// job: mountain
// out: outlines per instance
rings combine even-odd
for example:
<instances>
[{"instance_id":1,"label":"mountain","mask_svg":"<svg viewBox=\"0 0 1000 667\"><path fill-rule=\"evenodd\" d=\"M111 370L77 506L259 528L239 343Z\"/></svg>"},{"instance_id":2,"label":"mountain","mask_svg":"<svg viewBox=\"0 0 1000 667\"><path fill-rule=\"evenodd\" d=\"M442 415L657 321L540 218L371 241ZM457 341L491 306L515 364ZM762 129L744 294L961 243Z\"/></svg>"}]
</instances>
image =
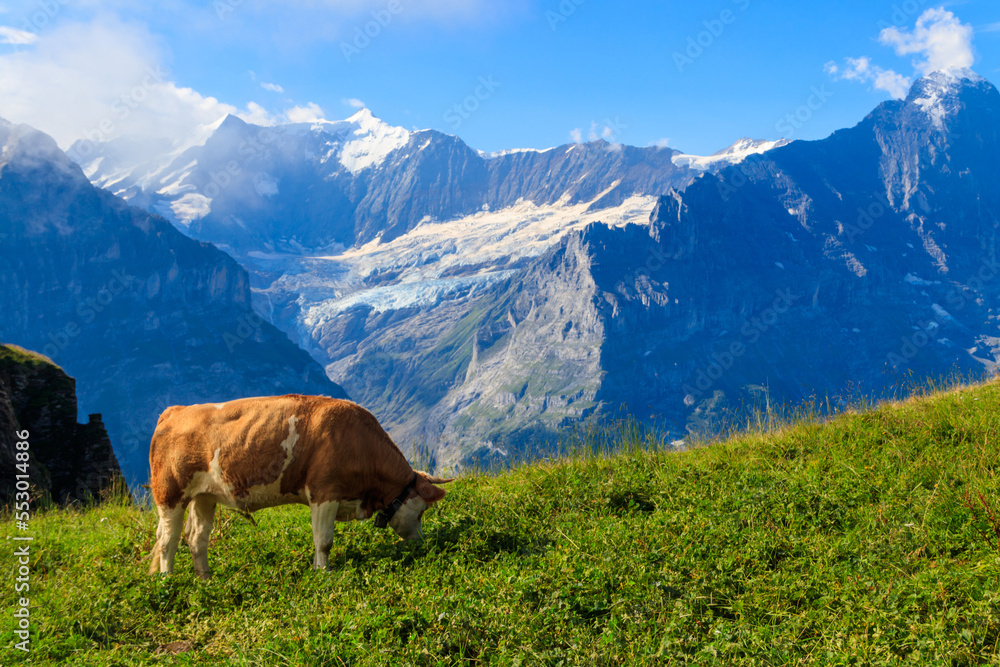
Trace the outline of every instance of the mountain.
<instances>
[{"instance_id":1,"label":"mountain","mask_svg":"<svg viewBox=\"0 0 1000 667\"><path fill-rule=\"evenodd\" d=\"M587 203L592 210L618 206L634 195L653 195L688 184L696 172L671 162L677 151L654 147L640 148L599 141L540 150L509 151L491 155L473 150L458 138L431 130L411 131L388 125L363 109L346 120L259 127L230 116L173 146L126 137L100 145L79 142L70 149L92 181L136 204L163 214L193 237L226 246L238 254L254 251L299 251L359 246L374 240L389 242L421 225L510 208L525 200L540 206Z\"/></svg>"},{"instance_id":2,"label":"mountain","mask_svg":"<svg viewBox=\"0 0 1000 667\"><path fill-rule=\"evenodd\" d=\"M536 453L568 426L589 418L629 413L680 437L691 431L712 431L751 408L816 399L842 406L862 396L879 397L904 392L911 379L957 372L975 375L996 371L1000 339L994 331L1000 292L997 237L1000 194L992 186L1000 175L1000 93L988 82L969 71L947 71L916 81L907 99L883 103L854 128L842 130L821 141L794 142L745 159L662 196L645 225L611 220L612 209L570 216L580 225L560 223L554 242L535 255L517 230L542 227L547 218L529 205L497 232L490 212L455 222L421 226L389 243L372 244L332 257L292 261L301 271L277 270L281 277L255 295L262 307L273 303L272 319L295 333L360 402L378 407L396 438L436 448L439 465L503 458L525 451ZM477 258L483 270L474 290L467 284L468 265L453 257ZM369 287L344 296L328 286L346 286L360 272ZM501 252L506 265L489 254L503 243L519 250Z\"/></svg>"},{"instance_id":3,"label":"mountain","mask_svg":"<svg viewBox=\"0 0 1000 667\"><path fill-rule=\"evenodd\" d=\"M359 116L339 127L258 128L227 118L204 143L172 161L177 176L132 194L152 204L202 188L228 164L234 177L187 226L187 232L223 243L252 273L254 306L308 352L361 403L374 410L405 448L430 452L444 466L537 453L573 424L630 413L679 438L692 431L712 431L752 407L822 398L833 405L900 392L910 376L994 372L999 338L991 327L1000 284L996 279L998 140L1000 105L995 87L970 71L950 70L917 80L906 99L884 102L856 126L817 142L741 142L711 157L690 156L668 149L639 149L598 142L534 151L481 155L453 137L425 131L394 135ZM373 143L376 159L352 172L343 159L351 136ZM248 136L276 148L232 165ZM375 137L395 136L398 146L389 150Z\"/></svg>"},{"instance_id":4,"label":"mountain","mask_svg":"<svg viewBox=\"0 0 1000 667\"><path fill-rule=\"evenodd\" d=\"M50 137L29 127L0 121L0 234L0 340L42 352L76 378L82 413L101 413L124 473L130 482L145 481L148 469L148 443L160 411L172 404L219 401L243 396L297 392L344 396L310 357L252 311L249 276L234 260L211 245L191 240L162 218L132 206L93 185Z\"/></svg>"},{"instance_id":5,"label":"mountain","mask_svg":"<svg viewBox=\"0 0 1000 667\"><path fill-rule=\"evenodd\" d=\"M791 143L699 179L682 191L661 196L649 227L594 225L567 238L562 247L534 266L545 273L524 284L515 297L500 288L482 299L491 305L484 323L508 311L517 322L519 304L530 303L538 314L552 280L588 286L579 296L587 306L590 357L600 357L599 384L591 401L610 414L622 409L678 433L710 428L747 405L792 404L815 397L837 403L864 395L880 397L903 391L910 379L958 372L974 375L996 372L1000 346L994 324L1000 299L998 240L1000 193L992 185L1000 174L1000 95L991 84L969 71L938 72L916 82L905 100L885 102L859 124L821 141ZM566 376L578 363L559 360L528 376L534 350L518 353L517 328L512 326L509 340L497 339L527 378ZM559 310L546 321L549 331L577 332L579 321ZM493 391L470 402L464 411L495 408L503 394ZM518 418L515 408L493 420L494 425ZM563 348L553 335L543 349Z\"/></svg>"},{"instance_id":6,"label":"mountain","mask_svg":"<svg viewBox=\"0 0 1000 667\"><path fill-rule=\"evenodd\" d=\"M259 127L230 116L176 143L124 138L98 145L81 142L69 150L94 183L167 217L190 236L217 243L250 270L255 308L290 336L386 423L405 448L437 449L446 426L461 409L451 406L470 366L489 364L485 356L476 362L464 328L480 314L482 296L501 286L515 285L532 275L530 267L571 233L597 221L617 226L633 223L647 225L659 194L686 186L704 170L715 170L773 145L745 140L697 169L677 164L678 150L655 147L640 148L599 141L538 150L526 149L487 154L467 147L459 138L432 131L409 131L387 125L365 109L343 121ZM599 382L584 377L588 369L600 373L599 363L570 373L588 387L583 393L592 400ZM577 395L566 417L571 418L588 402ZM552 293L546 306L556 307L557 298L573 301L574 295Z\"/></svg>"},{"instance_id":7,"label":"mountain","mask_svg":"<svg viewBox=\"0 0 1000 667\"><path fill-rule=\"evenodd\" d=\"M99 497L101 491L122 473L99 414L90 414L86 424L77 424L77 398L74 379L45 357L16 346L0 345L0 461L9 472L0 484L0 501L9 504L15 500L16 474L27 474L34 488L32 494L40 490L46 490L56 502ZM27 449L15 445L27 442Z\"/></svg>"}]
</instances>

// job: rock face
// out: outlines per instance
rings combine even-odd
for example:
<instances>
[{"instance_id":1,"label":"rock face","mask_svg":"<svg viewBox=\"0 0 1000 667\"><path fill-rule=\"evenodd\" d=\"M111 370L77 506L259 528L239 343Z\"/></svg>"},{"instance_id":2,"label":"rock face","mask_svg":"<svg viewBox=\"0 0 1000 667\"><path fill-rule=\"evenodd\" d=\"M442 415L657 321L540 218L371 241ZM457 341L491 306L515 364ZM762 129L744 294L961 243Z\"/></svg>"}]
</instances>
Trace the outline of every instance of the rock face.
<instances>
[{"instance_id":1,"label":"rock face","mask_svg":"<svg viewBox=\"0 0 1000 667\"><path fill-rule=\"evenodd\" d=\"M309 356L252 311L248 275L233 259L209 244L192 241L160 217L129 206L111 194L93 187L50 137L25 126L0 123L0 208L3 212L0 251L0 339L42 352L79 380L83 413L101 413L129 483L145 482L148 474L148 444L159 413L168 405L220 401L245 396L293 393L345 395Z\"/></svg>"},{"instance_id":2,"label":"rock face","mask_svg":"<svg viewBox=\"0 0 1000 667\"><path fill-rule=\"evenodd\" d=\"M992 85L970 72L939 72L916 83L906 100L884 103L857 126L817 142L795 142L698 180L682 192L661 197L649 229L592 227L581 234L589 253L599 315L605 333L600 348L604 375L595 400L606 410L624 409L678 432L710 428L746 407L796 403L814 397L836 403L863 395L883 396L905 391L910 382L954 372L976 375L995 372L1000 354L995 322L1000 298L999 248L1000 193L990 185L1000 176L1000 95Z\"/></svg>"},{"instance_id":3,"label":"rock face","mask_svg":"<svg viewBox=\"0 0 1000 667\"><path fill-rule=\"evenodd\" d=\"M28 468L31 483L38 489L47 490L56 502L95 497L115 478L122 473L99 414L91 414L86 424L77 424L77 399L74 379L46 358L15 346L0 345L0 463L5 471L0 488L0 502L8 503L14 500L18 432L29 431Z\"/></svg>"}]
</instances>

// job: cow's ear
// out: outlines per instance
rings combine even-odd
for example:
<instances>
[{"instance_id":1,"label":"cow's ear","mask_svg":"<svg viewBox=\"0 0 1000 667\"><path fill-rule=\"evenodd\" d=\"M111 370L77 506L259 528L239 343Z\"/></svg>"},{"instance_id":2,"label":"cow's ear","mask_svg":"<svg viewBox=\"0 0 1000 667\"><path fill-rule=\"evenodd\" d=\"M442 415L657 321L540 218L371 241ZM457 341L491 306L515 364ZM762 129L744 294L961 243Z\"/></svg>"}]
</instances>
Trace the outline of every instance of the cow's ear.
<instances>
[{"instance_id":1,"label":"cow's ear","mask_svg":"<svg viewBox=\"0 0 1000 667\"><path fill-rule=\"evenodd\" d=\"M429 504L440 500L445 497L446 491L428 482L424 478L420 478L416 486L417 493Z\"/></svg>"}]
</instances>

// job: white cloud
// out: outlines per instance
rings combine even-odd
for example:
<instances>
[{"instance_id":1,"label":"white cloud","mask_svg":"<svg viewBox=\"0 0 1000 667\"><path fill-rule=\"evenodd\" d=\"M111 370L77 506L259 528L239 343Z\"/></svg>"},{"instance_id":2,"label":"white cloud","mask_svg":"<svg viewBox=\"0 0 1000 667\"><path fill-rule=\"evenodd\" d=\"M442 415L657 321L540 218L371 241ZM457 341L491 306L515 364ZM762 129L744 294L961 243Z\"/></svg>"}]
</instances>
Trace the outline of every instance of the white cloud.
<instances>
[{"instance_id":1,"label":"white cloud","mask_svg":"<svg viewBox=\"0 0 1000 667\"><path fill-rule=\"evenodd\" d=\"M971 25L963 24L953 13L942 8L926 10L917 20L915 28L911 31L903 30L896 27L885 28L880 34L879 41L883 44L893 47L897 55L911 55L916 54L920 57L913 63L918 72L925 75L938 70L949 68L970 68L975 60L972 41L974 31Z\"/></svg>"},{"instance_id":2,"label":"white cloud","mask_svg":"<svg viewBox=\"0 0 1000 667\"><path fill-rule=\"evenodd\" d=\"M572 142L577 144L582 143L582 131L578 128L574 128L576 129L571 130L569 134L570 138Z\"/></svg>"},{"instance_id":3,"label":"white cloud","mask_svg":"<svg viewBox=\"0 0 1000 667\"><path fill-rule=\"evenodd\" d=\"M669 147L670 138L661 138L649 144L652 146L661 149L665 149Z\"/></svg>"},{"instance_id":4,"label":"white cloud","mask_svg":"<svg viewBox=\"0 0 1000 667\"><path fill-rule=\"evenodd\" d=\"M359 99L355 98L342 98L341 102L346 105L353 108L358 109L364 108L365 106L364 102Z\"/></svg>"},{"instance_id":5,"label":"white cloud","mask_svg":"<svg viewBox=\"0 0 1000 667\"><path fill-rule=\"evenodd\" d=\"M934 71L949 68L970 68L975 59L972 41L974 30L970 25L964 24L951 12L941 8L927 10L919 16L912 30L889 27L881 31L879 38L881 44L892 47L897 55L918 55L913 64L917 75L926 75ZM911 84L911 78L890 69L886 69L872 63L871 58L865 56L857 58L846 58L843 67L832 61L824 65L824 71L834 79L847 80L870 84L873 89L885 91L895 98L905 97Z\"/></svg>"},{"instance_id":6,"label":"white cloud","mask_svg":"<svg viewBox=\"0 0 1000 667\"><path fill-rule=\"evenodd\" d=\"M277 84L264 82L261 82L260 85L263 89L273 92L279 93L283 93L284 91L283 87Z\"/></svg>"},{"instance_id":7,"label":"white cloud","mask_svg":"<svg viewBox=\"0 0 1000 667\"><path fill-rule=\"evenodd\" d=\"M30 32L6 26L0 26L0 43L18 45L27 45L35 43L38 39L37 35Z\"/></svg>"},{"instance_id":8,"label":"white cloud","mask_svg":"<svg viewBox=\"0 0 1000 667\"><path fill-rule=\"evenodd\" d=\"M883 70L879 69L875 74L872 84L876 90L883 90L889 93L893 97L897 99L905 98L912 83L910 79L892 70Z\"/></svg>"},{"instance_id":9,"label":"white cloud","mask_svg":"<svg viewBox=\"0 0 1000 667\"><path fill-rule=\"evenodd\" d=\"M157 40L144 28L105 16L88 23L66 23L40 35L33 49L0 55L0 116L11 121L29 124L52 135L64 149L78 139L102 141L128 134L179 140L191 134L201 125L211 123L230 113L260 121L266 117L266 112L255 104L243 110L175 83L162 65L164 59L156 47Z\"/></svg>"},{"instance_id":10,"label":"white cloud","mask_svg":"<svg viewBox=\"0 0 1000 667\"><path fill-rule=\"evenodd\" d=\"M836 80L847 80L871 84L875 90L882 90L889 93L893 98L905 98L911 83L910 79L890 69L884 69L871 63L871 59L867 57L853 58L845 58L845 63L842 68L833 62L828 62L824 67L824 71Z\"/></svg>"},{"instance_id":11,"label":"white cloud","mask_svg":"<svg viewBox=\"0 0 1000 667\"><path fill-rule=\"evenodd\" d=\"M260 105L252 101L248 103L246 111L236 114L242 119L249 123L266 126L276 124L278 119Z\"/></svg>"},{"instance_id":12,"label":"white cloud","mask_svg":"<svg viewBox=\"0 0 1000 667\"><path fill-rule=\"evenodd\" d=\"M304 106L296 106L286 110L285 115L289 123L309 123L324 120L324 111L316 104L311 102Z\"/></svg>"}]
</instances>

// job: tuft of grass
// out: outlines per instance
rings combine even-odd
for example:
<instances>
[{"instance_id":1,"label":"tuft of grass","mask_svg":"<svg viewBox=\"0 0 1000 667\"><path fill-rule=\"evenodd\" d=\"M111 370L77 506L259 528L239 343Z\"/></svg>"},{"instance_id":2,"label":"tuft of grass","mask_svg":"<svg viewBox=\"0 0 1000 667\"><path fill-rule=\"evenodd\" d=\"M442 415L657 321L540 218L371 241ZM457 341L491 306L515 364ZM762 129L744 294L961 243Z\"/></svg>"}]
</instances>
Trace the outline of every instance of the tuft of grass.
<instances>
[{"instance_id":1,"label":"tuft of grass","mask_svg":"<svg viewBox=\"0 0 1000 667\"><path fill-rule=\"evenodd\" d=\"M31 598L34 664L111 665L175 664L182 665L682 665L960 665L995 664L1000 658L1000 548L999 542L1000 384L986 382L829 418L774 424L679 453L626 421L606 448L586 444L558 460L522 465L501 475L468 474L450 485L448 497L425 515L425 542L404 544L368 523L341 524L328 572L311 572L312 545L306 508L286 507L259 512L256 526L231 513L220 513L209 552L216 577L205 583L192 576L190 554L181 549L174 577L145 575L155 530L155 512L122 502L81 509L47 509L32 517ZM9 621L3 625L0 664L19 662ZM13 547L0 553L5 571L14 572ZM4 618L12 619L12 595L3 596ZM9 537L17 532L9 520L2 524Z\"/></svg>"},{"instance_id":2,"label":"tuft of grass","mask_svg":"<svg viewBox=\"0 0 1000 667\"><path fill-rule=\"evenodd\" d=\"M15 344L0 344L0 361L7 363L23 364L33 366L49 366L58 367L51 359L37 352L32 351Z\"/></svg>"}]
</instances>

